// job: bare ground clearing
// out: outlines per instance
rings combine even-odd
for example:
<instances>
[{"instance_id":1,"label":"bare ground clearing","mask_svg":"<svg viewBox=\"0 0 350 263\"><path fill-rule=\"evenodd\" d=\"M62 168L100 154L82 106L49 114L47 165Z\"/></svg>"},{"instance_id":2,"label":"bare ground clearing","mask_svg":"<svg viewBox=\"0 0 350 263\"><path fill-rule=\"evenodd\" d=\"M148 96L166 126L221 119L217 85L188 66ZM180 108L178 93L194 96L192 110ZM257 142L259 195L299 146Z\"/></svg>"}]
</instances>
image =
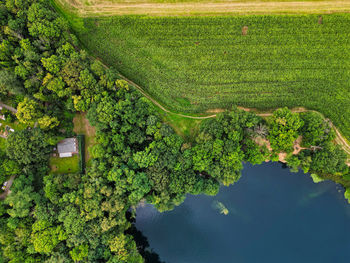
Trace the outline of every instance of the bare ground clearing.
<instances>
[{"instance_id":1,"label":"bare ground clearing","mask_svg":"<svg viewBox=\"0 0 350 263\"><path fill-rule=\"evenodd\" d=\"M109 0L57 0L55 1L67 10L72 11L78 15L83 17L92 16L132 15L139 14L157 16L175 16L198 15L210 15L235 14L239 15L246 14L301 14L299 13L308 14L350 12L350 1L340 1L336 0L332 1L268 1L243 1L241 2L233 0L185 2L166 3L166 2L161 3L150 0L136 0L132 1L124 0L115 1Z\"/></svg>"}]
</instances>

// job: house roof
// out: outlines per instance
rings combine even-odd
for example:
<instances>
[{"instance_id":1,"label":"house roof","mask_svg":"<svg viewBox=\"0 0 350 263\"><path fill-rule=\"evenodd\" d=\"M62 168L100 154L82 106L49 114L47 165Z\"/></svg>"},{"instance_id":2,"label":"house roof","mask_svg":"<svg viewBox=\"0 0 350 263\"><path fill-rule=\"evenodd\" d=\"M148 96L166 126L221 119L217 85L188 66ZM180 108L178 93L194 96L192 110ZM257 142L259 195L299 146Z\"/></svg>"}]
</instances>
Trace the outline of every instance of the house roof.
<instances>
[{"instance_id":1,"label":"house roof","mask_svg":"<svg viewBox=\"0 0 350 263\"><path fill-rule=\"evenodd\" d=\"M59 154L66 153L71 153L78 152L77 140L74 138L67 138L61 141L57 144L57 150Z\"/></svg>"}]
</instances>

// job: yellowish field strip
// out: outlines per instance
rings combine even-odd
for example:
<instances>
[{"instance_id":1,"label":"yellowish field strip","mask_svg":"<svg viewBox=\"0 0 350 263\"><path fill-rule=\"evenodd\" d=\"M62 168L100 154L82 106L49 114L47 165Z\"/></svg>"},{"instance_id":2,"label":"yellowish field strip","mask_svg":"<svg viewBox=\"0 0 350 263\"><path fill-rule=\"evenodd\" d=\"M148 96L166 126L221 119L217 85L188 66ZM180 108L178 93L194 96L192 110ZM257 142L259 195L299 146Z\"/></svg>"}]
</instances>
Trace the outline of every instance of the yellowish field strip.
<instances>
[{"instance_id":1,"label":"yellowish field strip","mask_svg":"<svg viewBox=\"0 0 350 263\"><path fill-rule=\"evenodd\" d=\"M216 2L218 1L177 2L173 3L138 0L130 1L120 0L116 1L110 0L56 0L60 5L81 16L92 16L101 15L105 16L116 15L139 14L156 16L167 15L210 15L235 14L239 15L246 14L299 14L301 13L308 14L346 12L350 12L350 0L344 1L318 1L312 2L308 1L282 2L262 2L258 1L244 2L239 2L232 0Z\"/></svg>"}]
</instances>

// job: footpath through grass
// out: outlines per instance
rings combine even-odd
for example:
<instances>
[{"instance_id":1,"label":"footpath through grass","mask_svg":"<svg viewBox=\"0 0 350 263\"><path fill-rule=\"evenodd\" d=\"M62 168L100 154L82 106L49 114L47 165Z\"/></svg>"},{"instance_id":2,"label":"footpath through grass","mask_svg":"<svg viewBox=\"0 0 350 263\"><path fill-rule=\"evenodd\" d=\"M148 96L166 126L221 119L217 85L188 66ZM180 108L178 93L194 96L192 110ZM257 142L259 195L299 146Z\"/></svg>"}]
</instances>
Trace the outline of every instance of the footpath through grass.
<instances>
[{"instance_id":1,"label":"footpath through grass","mask_svg":"<svg viewBox=\"0 0 350 263\"><path fill-rule=\"evenodd\" d=\"M314 15L206 17L137 17L133 16L105 18L84 18L85 29L78 32L79 38L89 51L109 65L115 67L123 74L141 86L157 100L172 110L187 113L203 113L209 109L226 108L236 105L255 108L262 110L285 106L292 107L302 106L319 111L332 120L345 136L350 137L350 14L335 14L322 16Z\"/></svg>"}]
</instances>

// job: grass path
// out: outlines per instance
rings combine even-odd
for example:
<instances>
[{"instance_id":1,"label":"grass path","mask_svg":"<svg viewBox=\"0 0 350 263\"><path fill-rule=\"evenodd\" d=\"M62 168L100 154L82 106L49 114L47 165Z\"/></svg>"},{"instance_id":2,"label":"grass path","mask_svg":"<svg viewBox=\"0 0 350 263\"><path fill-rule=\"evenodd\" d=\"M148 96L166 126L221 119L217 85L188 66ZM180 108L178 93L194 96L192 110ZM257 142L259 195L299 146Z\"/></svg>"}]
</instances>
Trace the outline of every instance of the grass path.
<instances>
[{"instance_id":1,"label":"grass path","mask_svg":"<svg viewBox=\"0 0 350 263\"><path fill-rule=\"evenodd\" d=\"M211 15L234 14L238 15L247 14L283 14L287 13L292 14L312 14L325 13L350 12L350 1L340 0L316 1L284 0L280 1L234 0L214 0L210 1L206 0L190 0L186 1L182 0L115 0L56 0L56 2L67 10L69 10L82 17L95 16L130 15L174 16L182 15L186 16L191 15Z\"/></svg>"},{"instance_id":2,"label":"grass path","mask_svg":"<svg viewBox=\"0 0 350 263\"><path fill-rule=\"evenodd\" d=\"M200 120L212 118L216 117L219 112L226 111L223 109L216 109L212 111L218 112L218 113L213 114L204 116L194 116L173 112L166 108L153 98L141 87L132 81L121 75L119 76L126 81L132 86L134 87L144 96L163 111L180 117L191 119ZM334 130L336 134L335 142L340 145L341 145L344 151L349 155L350 155L350 145L331 121L330 120L330 125ZM239 107L238 108L246 111L250 111L254 112L259 116L264 117L268 117L272 115L273 113L272 111L266 112L258 112L256 109ZM312 111L322 114L318 112L313 110L309 110L305 108L301 107L298 108L294 108L290 110L292 110L292 112L299 113L303 112Z\"/></svg>"}]
</instances>

